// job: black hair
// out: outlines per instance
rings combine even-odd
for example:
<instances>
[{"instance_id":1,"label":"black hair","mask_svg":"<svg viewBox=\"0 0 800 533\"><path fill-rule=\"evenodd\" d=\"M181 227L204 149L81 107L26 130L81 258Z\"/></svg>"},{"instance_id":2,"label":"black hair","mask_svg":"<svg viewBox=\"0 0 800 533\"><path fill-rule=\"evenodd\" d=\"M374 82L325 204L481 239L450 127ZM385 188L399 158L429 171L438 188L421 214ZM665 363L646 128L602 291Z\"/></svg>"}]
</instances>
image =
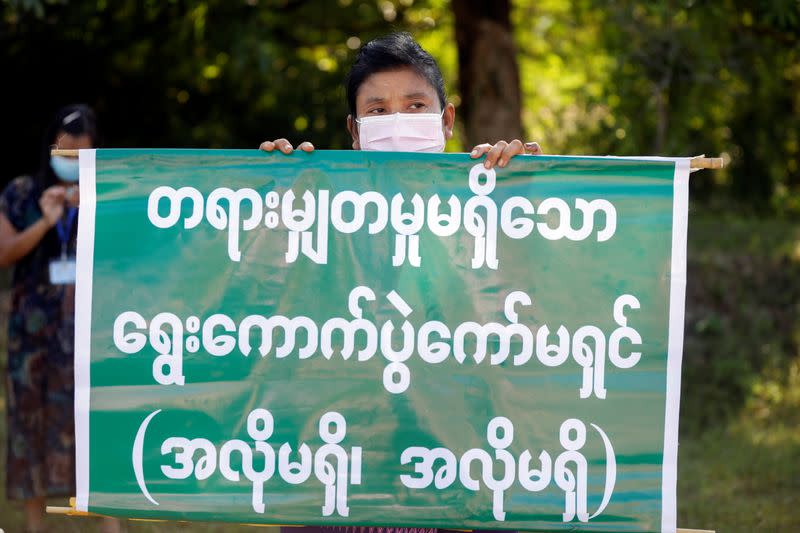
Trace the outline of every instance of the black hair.
<instances>
[{"instance_id":1,"label":"black hair","mask_svg":"<svg viewBox=\"0 0 800 533\"><path fill-rule=\"evenodd\" d=\"M365 44L360 50L345 79L345 86L350 113L355 119L356 115L356 96L360 87L369 76L376 73L406 67L410 68L425 79L435 90L439 98L441 108L444 109L446 103L444 83L440 69L433 57L418 44L408 32L396 32L372 40Z\"/></svg>"},{"instance_id":2,"label":"black hair","mask_svg":"<svg viewBox=\"0 0 800 533\"><path fill-rule=\"evenodd\" d=\"M40 164L36 176L37 185L43 190L59 181L50 165L50 152L52 148L57 148L56 144L58 141L57 136L62 133L78 136L86 134L90 137L93 147L97 145L98 141L96 118L94 111L86 104L72 104L59 109L45 130L42 140L40 156Z\"/></svg>"}]
</instances>

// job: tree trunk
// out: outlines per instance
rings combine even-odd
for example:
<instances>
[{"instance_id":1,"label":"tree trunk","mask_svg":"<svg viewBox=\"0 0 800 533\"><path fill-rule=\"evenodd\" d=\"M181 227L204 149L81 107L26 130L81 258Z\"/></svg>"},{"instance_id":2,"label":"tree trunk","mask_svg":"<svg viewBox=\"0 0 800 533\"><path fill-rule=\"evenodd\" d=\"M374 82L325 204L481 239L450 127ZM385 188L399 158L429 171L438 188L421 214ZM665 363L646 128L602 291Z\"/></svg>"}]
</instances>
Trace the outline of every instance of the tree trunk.
<instances>
[{"instance_id":1,"label":"tree trunk","mask_svg":"<svg viewBox=\"0 0 800 533\"><path fill-rule=\"evenodd\" d=\"M458 49L459 71L459 87L462 101L458 111L464 126L464 141L467 148L486 142L494 143L499 140L522 139L521 110L521 94L515 44L510 19L511 0L452 0L452 7L455 19L455 35Z\"/></svg>"}]
</instances>

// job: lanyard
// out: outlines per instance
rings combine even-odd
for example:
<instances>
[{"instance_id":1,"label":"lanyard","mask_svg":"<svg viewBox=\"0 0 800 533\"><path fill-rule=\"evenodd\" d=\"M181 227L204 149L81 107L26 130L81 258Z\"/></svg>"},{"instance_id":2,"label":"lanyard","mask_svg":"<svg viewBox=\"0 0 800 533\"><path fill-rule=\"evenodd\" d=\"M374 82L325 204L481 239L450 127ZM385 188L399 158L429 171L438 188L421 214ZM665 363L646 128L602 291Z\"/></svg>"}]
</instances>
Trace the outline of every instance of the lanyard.
<instances>
[{"instance_id":1,"label":"lanyard","mask_svg":"<svg viewBox=\"0 0 800 533\"><path fill-rule=\"evenodd\" d=\"M57 232L62 245L62 255L66 256L67 244L71 235L72 227L78 211L76 207L70 207L67 211L66 217L58 221L56 225Z\"/></svg>"}]
</instances>

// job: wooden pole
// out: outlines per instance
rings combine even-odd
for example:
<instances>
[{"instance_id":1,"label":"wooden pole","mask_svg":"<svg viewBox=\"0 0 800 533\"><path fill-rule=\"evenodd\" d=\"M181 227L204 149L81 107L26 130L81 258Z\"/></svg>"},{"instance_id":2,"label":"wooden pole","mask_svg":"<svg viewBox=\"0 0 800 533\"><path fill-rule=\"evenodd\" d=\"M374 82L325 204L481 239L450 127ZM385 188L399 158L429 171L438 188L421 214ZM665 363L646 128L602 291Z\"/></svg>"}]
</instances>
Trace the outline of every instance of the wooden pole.
<instances>
[{"instance_id":1,"label":"wooden pole","mask_svg":"<svg viewBox=\"0 0 800 533\"><path fill-rule=\"evenodd\" d=\"M723 168L724 164L724 160L721 158L709 158L702 156L694 157L690 160L690 168L695 169L719 169Z\"/></svg>"},{"instance_id":2,"label":"wooden pole","mask_svg":"<svg viewBox=\"0 0 800 533\"><path fill-rule=\"evenodd\" d=\"M55 149L51 149L51 156L74 157L78 157L79 153L79 150Z\"/></svg>"},{"instance_id":3,"label":"wooden pole","mask_svg":"<svg viewBox=\"0 0 800 533\"><path fill-rule=\"evenodd\" d=\"M62 514L72 516L105 516L97 514L74 510L76 497L71 497L69 500L69 507L47 506L45 511L49 514ZM708 530L692 529L678 528L675 533L715 533L715 530ZM126 520L153 522L168 522L168 520L158 519L134 519L130 518ZM242 525L257 527L279 527L276 525L243 523ZM291 525L287 527L305 527L301 526ZM177 522L184 523L189 523L183 520ZM472 530L462 530L467 532Z\"/></svg>"}]
</instances>

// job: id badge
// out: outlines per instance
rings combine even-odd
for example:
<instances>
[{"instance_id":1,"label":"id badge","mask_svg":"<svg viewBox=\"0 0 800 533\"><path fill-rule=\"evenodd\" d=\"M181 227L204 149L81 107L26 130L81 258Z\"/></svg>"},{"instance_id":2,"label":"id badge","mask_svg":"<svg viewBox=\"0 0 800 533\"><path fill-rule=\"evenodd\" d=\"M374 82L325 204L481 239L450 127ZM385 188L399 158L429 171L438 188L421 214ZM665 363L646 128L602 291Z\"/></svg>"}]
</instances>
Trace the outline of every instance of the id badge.
<instances>
[{"instance_id":1,"label":"id badge","mask_svg":"<svg viewBox=\"0 0 800 533\"><path fill-rule=\"evenodd\" d=\"M76 278L76 261L74 257L63 257L53 260L49 264L49 270L50 282L55 285L75 284Z\"/></svg>"}]
</instances>

